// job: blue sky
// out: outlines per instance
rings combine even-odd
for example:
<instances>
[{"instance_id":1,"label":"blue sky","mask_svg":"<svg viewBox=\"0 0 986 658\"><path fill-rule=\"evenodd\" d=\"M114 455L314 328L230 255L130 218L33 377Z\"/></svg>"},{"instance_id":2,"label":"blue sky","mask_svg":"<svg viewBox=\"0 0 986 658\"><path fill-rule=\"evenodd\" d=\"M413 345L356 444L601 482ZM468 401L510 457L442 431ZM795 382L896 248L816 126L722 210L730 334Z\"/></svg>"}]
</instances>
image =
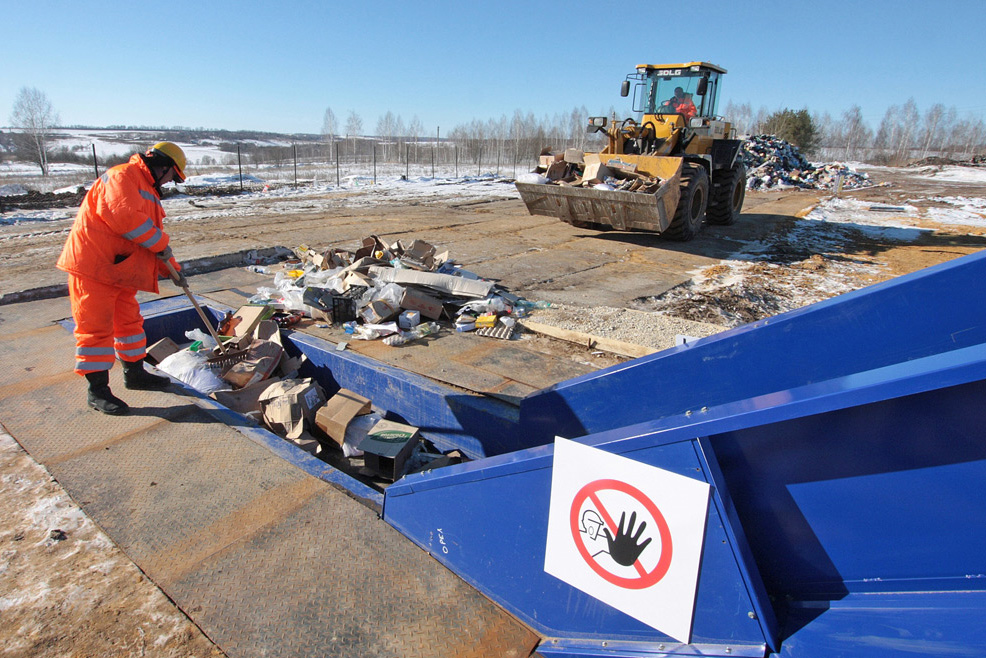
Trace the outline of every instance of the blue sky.
<instances>
[{"instance_id":1,"label":"blue sky","mask_svg":"<svg viewBox=\"0 0 986 658\"><path fill-rule=\"evenodd\" d=\"M986 0L777 2L718 1L657 3L551 2L263 2L81 2L0 0L4 27L0 43L0 125L7 125L17 91L25 85L45 91L65 125L156 125L318 133L328 106L342 125L352 109L363 119L364 133L373 134L379 116L390 111L408 121L416 115L429 134L474 120L511 116L517 109L540 116L566 113L583 104L591 114L627 106L619 94L619 83L637 64L703 60L728 68L721 107L730 100L772 110L788 107L839 115L856 102L874 129L889 105L901 105L913 96L921 112L936 101L957 109L960 116L986 117L986 70L981 37L986 24Z\"/></svg>"}]
</instances>

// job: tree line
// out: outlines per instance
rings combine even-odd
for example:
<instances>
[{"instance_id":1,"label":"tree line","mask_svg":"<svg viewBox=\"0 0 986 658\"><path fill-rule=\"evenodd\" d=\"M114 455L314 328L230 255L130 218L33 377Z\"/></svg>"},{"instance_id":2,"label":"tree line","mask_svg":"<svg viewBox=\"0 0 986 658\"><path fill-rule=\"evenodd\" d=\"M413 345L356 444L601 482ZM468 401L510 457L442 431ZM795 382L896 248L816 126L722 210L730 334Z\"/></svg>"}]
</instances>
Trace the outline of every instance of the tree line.
<instances>
[{"instance_id":1,"label":"tree line","mask_svg":"<svg viewBox=\"0 0 986 658\"><path fill-rule=\"evenodd\" d=\"M494 165L515 168L534 164L543 149L575 148L586 152L604 147L604 136L585 132L589 112L583 105L569 111L540 117L518 109L510 116L460 123L443 132L439 127L429 131L416 115L407 120L390 110L379 116L372 137L359 114L352 109L341 122L330 107L325 110L320 134L282 135L257 131L204 130L179 127L155 129L161 140L188 143L212 143L227 156L205 156L199 165L283 165L292 162L372 162L447 165L476 165L490 172ZM827 113L811 113L806 109L754 110L749 103L728 102L722 113L742 135L774 134L798 146L807 157L823 161L844 160L896 166L930 157L965 160L986 154L986 125L982 119L960 116L956 108L935 104L921 112L913 98L902 105L889 107L874 131L865 120L861 106L853 105L836 118ZM0 134L0 158L11 156L35 163L46 176L51 162L92 163L91 153L51 147L59 115L43 91L25 87L18 92L10 119L15 131ZM96 164L106 167L126 160L130 154L103 158ZM630 115L613 107L599 114L618 120ZM135 132L143 128L119 126L120 130L134 130L135 153L143 136ZM294 142L291 146L272 144L287 137Z\"/></svg>"},{"instance_id":2,"label":"tree line","mask_svg":"<svg viewBox=\"0 0 986 658\"><path fill-rule=\"evenodd\" d=\"M861 161L879 165L900 166L931 157L959 160L967 160L986 154L986 123L981 119L969 116L961 118L956 108L937 103L921 112L913 98L903 104L889 106L875 131L865 122L862 107L854 104L836 119L828 113L810 113L807 109L797 110L786 109L772 112L763 107L754 112L749 104L727 103L724 113L744 134L774 134L796 145L808 156L823 160Z\"/></svg>"}]
</instances>

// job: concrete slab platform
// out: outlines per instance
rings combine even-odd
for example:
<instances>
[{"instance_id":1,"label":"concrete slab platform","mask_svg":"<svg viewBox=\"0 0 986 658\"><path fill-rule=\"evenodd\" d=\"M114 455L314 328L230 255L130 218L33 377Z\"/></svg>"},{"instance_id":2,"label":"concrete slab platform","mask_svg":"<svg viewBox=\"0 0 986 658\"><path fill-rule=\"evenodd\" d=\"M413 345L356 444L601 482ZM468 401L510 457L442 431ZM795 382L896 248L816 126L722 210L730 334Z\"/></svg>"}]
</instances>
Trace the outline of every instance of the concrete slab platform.
<instances>
[{"instance_id":1,"label":"concrete slab platform","mask_svg":"<svg viewBox=\"0 0 986 658\"><path fill-rule=\"evenodd\" d=\"M0 361L0 421L25 449L52 472L56 479L109 536L229 656L528 656L540 639L398 533L367 506L316 476L321 462L302 453L288 461L281 456L295 447L271 435L275 448L256 438L259 430L245 421L237 427L230 413L218 418L195 392L175 386L170 391L142 392L124 390L118 367L111 372L111 387L132 406L129 416L108 417L85 408L85 383L73 373L73 335L50 321L67 312L67 299L7 305L0 310Z\"/></svg>"}]
</instances>

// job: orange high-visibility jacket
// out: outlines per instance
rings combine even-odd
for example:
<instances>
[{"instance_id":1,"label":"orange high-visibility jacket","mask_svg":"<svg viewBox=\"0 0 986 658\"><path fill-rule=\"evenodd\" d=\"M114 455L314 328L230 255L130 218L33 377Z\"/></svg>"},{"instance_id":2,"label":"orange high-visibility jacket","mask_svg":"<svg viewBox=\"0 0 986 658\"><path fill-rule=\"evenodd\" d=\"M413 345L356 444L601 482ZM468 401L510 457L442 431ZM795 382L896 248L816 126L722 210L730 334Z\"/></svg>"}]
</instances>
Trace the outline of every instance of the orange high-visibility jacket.
<instances>
[{"instance_id":1,"label":"orange high-visibility jacket","mask_svg":"<svg viewBox=\"0 0 986 658\"><path fill-rule=\"evenodd\" d=\"M166 265L155 256L169 245L169 236L163 229L164 210L153 184L153 175L139 155L133 155L128 163L111 168L96 181L84 199L56 266L63 271L111 285L158 293L158 276L167 276Z\"/></svg>"}]
</instances>

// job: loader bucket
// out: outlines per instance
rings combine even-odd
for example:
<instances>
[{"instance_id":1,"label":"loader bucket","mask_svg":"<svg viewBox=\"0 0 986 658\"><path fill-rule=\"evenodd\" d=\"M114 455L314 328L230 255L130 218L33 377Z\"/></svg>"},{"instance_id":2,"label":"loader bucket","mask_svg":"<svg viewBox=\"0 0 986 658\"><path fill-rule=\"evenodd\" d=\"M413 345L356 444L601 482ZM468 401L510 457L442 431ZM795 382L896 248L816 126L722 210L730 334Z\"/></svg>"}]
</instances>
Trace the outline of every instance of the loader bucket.
<instances>
[{"instance_id":1,"label":"loader bucket","mask_svg":"<svg viewBox=\"0 0 986 658\"><path fill-rule=\"evenodd\" d=\"M663 183L655 193L643 193L547 184L516 183L517 189L531 214L555 217L578 227L595 228L610 227L617 230L640 230L660 233L666 230L674 216L679 199L681 159L661 158L665 160L675 160L671 175L663 176ZM618 156L625 159L629 156Z\"/></svg>"}]
</instances>

